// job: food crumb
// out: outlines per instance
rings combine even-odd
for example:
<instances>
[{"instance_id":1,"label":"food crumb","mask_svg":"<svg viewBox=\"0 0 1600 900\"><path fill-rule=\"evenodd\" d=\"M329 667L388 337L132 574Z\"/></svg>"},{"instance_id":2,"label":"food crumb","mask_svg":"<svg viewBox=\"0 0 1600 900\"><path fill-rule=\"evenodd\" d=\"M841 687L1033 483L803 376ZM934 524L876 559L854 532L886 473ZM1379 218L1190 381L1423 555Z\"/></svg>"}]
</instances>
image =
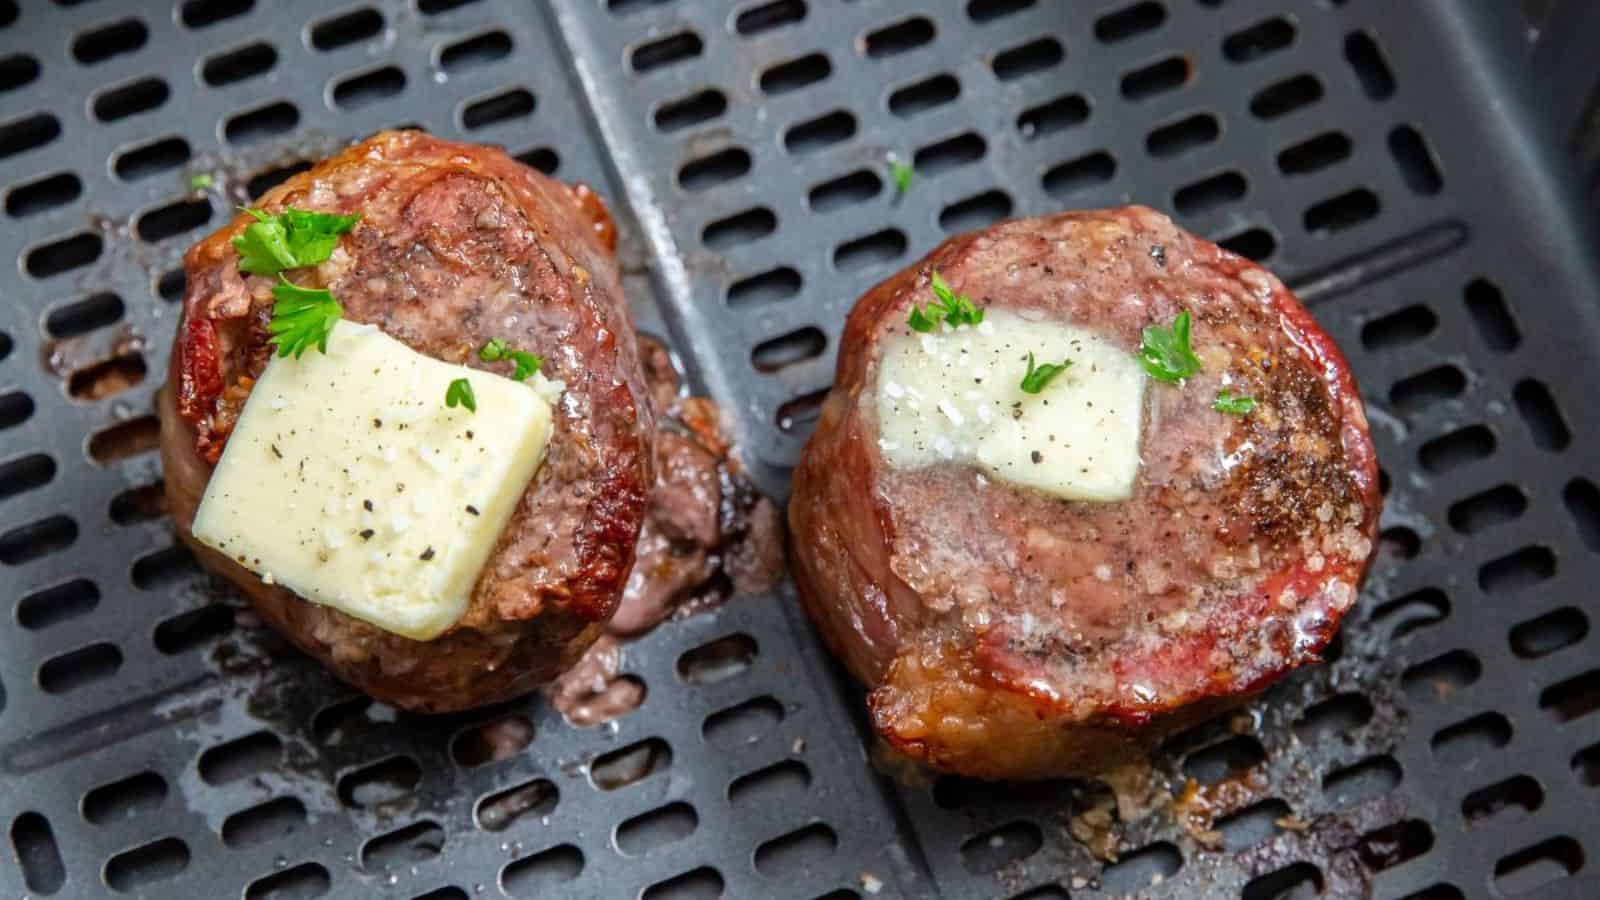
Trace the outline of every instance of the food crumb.
<instances>
[{"instance_id":1,"label":"food crumb","mask_svg":"<svg viewBox=\"0 0 1600 900\"><path fill-rule=\"evenodd\" d=\"M804 738L796 738L793 743L791 750L793 754L802 754L806 748L806 743Z\"/></svg>"},{"instance_id":2,"label":"food crumb","mask_svg":"<svg viewBox=\"0 0 1600 900\"><path fill-rule=\"evenodd\" d=\"M1274 825L1280 829L1297 833L1303 833L1309 830L1309 825L1297 816L1291 814L1280 817L1274 820Z\"/></svg>"},{"instance_id":3,"label":"food crumb","mask_svg":"<svg viewBox=\"0 0 1600 900\"><path fill-rule=\"evenodd\" d=\"M1071 887L1076 890L1081 890L1088 886L1088 880L1081 876L1074 876L1071 880Z\"/></svg>"},{"instance_id":4,"label":"food crumb","mask_svg":"<svg viewBox=\"0 0 1600 900\"><path fill-rule=\"evenodd\" d=\"M859 875L860 883L864 891L871 895L875 895L881 892L883 885L882 881L870 873L864 872Z\"/></svg>"}]
</instances>

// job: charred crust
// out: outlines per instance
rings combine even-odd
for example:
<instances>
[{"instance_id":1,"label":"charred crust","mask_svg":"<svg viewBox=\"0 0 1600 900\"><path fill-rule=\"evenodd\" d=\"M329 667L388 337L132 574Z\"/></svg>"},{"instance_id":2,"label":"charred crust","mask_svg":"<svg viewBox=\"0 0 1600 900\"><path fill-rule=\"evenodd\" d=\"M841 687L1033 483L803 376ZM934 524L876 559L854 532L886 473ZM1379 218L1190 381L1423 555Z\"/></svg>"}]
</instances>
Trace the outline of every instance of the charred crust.
<instances>
[{"instance_id":1,"label":"charred crust","mask_svg":"<svg viewBox=\"0 0 1600 900\"><path fill-rule=\"evenodd\" d=\"M1258 402L1258 413L1244 416L1236 435L1229 443L1230 452L1247 442L1268 451L1251 454L1249 462L1236 468L1221 493L1222 508L1242 510L1249 521L1253 536L1275 547L1289 549L1331 527L1346 524L1347 510L1365 503L1343 448L1341 411L1334 407L1326 381L1303 365L1273 364L1269 358L1262 358L1258 373L1245 379Z\"/></svg>"}]
</instances>

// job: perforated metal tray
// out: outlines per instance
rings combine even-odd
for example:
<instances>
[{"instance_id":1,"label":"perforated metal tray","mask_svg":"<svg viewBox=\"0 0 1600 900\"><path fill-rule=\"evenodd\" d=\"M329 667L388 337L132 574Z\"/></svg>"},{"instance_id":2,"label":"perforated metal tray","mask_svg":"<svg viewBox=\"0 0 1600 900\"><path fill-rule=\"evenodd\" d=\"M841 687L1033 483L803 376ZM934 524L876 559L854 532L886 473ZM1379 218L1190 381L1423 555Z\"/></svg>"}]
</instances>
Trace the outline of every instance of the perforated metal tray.
<instances>
[{"instance_id":1,"label":"perforated metal tray","mask_svg":"<svg viewBox=\"0 0 1600 900\"><path fill-rule=\"evenodd\" d=\"M0 2L0 257L17 261L0 279L0 825L0 896L290 897L824 897L1246 897L1600 896L1592 853L1600 850L1600 671L1590 627L1600 578L1600 434L1591 385L1600 333L1593 232L1565 142L1594 155L1585 3L1480 4L1222 0L931 0L917 5L868 0L472 0ZM1380 561L1330 665L1296 676L1238 715L1182 736L1156 760L1158 780L1202 784L1223 845L1209 850L1165 810L1120 828L1121 859L1105 864L1068 836L1072 817L1097 803L1094 785L902 784L875 774L852 687L822 653L786 589L666 626L627 650L625 669L648 685L643 708L608 727L573 729L535 699L468 716L418 719L365 703L265 632L236 625L232 595L198 575L160 516L152 407L182 290L180 252L238 201L344 141L402 123L507 147L540 169L597 185L621 218L629 290L642 327L673 342L697 383L727 404L761 482L778 496L831 373L841 316L861 290L954 232L1007 216L1134 201L1174 210L1186 225L1272 266L1298 289L1350 356L1369 401L1388 491ZM514 759L485 763L477 725L524 715L536 736ZM913 161L918 174L903 197L889 184L889 157Z\"/></svg>"}]
</instances>

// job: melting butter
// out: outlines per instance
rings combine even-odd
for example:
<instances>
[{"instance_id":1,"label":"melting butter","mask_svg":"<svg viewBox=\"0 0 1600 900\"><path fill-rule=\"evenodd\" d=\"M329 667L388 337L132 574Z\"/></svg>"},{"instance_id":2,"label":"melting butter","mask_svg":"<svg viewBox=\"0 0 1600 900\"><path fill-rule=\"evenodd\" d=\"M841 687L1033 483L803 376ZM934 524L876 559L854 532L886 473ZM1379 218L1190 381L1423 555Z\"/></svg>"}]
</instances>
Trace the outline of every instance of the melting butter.
<instances>
[{"instance_id":1,"label":"melting butter","mask_svg":"<svg viewBox=\"0 0 1600 900\"><path fill-rule=\"evenodd\" d=\"M545 396L554 382L523 383L423 356L373 327L340 320L330 334L326 354L313 348L299 358L274 358L256 382L204 494L193 524L193 535L271 583L281 584L307 600L331 606L383 629L420 641L435 637L462 617L479 574L544 455L552 425L552 406ZM468 378L476 398L477 412L445 406L446 387L457 378Z\"/></svg>"},{"instance_id":2,"label":"melting butter","mask_svg":"<svg viewBox=\"0 0 1600 900\"><path fill-rule=\"evenodd\" d=\"M928 334L897 332L886 337L878 372L876 399L880 452L890 466L909 469L948 463L974 466L992 477L1069 500L1107 502L1130 497L1139 471L1145 376L1135 357L1088 330L1061 322L1035 321L1010 311L990 309L979 326L941 327ZM1038 364L1072 362L1036 395L1021 390L1030 351Z\"/></svg>"}]
</instances>

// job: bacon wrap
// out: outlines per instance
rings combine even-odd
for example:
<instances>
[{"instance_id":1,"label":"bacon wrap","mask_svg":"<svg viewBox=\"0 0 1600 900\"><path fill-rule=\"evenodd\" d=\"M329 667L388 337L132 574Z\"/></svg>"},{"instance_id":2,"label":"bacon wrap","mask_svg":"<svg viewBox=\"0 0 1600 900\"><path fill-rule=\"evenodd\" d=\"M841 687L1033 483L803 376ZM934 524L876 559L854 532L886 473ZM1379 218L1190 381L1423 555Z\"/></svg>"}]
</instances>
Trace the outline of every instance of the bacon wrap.
<instances>
[{"instance_id":1,"label":"bacon wrap","mask_svg":"<svg viewBox=\"0 0 1600 900\"><path fill-rule=\"evenodd\" d=\"M179 339L180 377L177 400L180 414L189 422L197 424L208 417L222 391L222 379L216 326L209 318L195 316L186 320Z\"/></svg>"}]
</instances>

